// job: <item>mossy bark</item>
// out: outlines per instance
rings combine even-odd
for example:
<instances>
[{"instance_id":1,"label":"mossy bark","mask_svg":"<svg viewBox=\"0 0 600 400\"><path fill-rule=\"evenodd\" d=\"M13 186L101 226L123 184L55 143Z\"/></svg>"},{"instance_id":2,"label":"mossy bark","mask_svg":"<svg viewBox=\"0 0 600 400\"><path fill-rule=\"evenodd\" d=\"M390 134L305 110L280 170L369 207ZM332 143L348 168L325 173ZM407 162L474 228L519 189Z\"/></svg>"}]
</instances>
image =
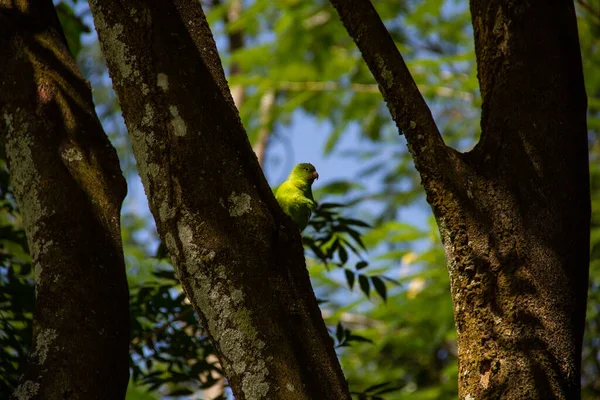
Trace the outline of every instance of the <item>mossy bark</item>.
<instances>
[{"instance_id":1,"label":"mossy bark","mask_svg":"<svg viewBox=\"0 0 600 400\"><path fill-rule=\"evenodd\" d=\"M94 111L89 85L82 77L69 53L51 1L2 1L0 8L0 135L7 157L14 193L22 215L36 277L36 306L33 318L33 344L28 366L13 397L17 399L124 399L128 379L128 352L129 332L128 293L120 234L119 213L126 189L115 152L103 131Z\"/></svg>"},{"instance_id":2,"label":"mossy bark","mask_svg":"<svg viewBox=\"0 0 600 400\"><path fill-rule=\"evenodd\" d=\"M586 101L574 6L572 1L501 1L487 2L472 0L471 5L480 85L483 100L480 142L472 152L452 158L455 164L452 193L456 208L445 209L443 198L431 200L440 225L449 263L459 347L459 395L465 398L548 399L572 399L580 397L580 366L588 281L590 204L586 118Z\"/></svg>"},{"instance_id":3,"label":"mossy bark","mask_svg":"<svg viewBox=\"0 0 600 400\"><path fill-rule=\"evenodd\" d=\"M481 139L472 152L462 154L446 147L391 38L368 0L332 0L346 28L357 44L376 79L398 126L404 133L440 229L448 263L459 348L459 398L467 400L492 399L575 399L580 397L580 368L589 265L590 202L586 120L586 100L573 1L471 1L479 80L483 99Z\"/></svg>"},{"instance_id":4,"label":"mossy bark","mask_svg":"<svg viewBox=\"0 0 600 400\"><path fill-rule=\"evenodd\" d=\"M165 1L160 2L97 0L90 3L102 47L132 141L137 163L161 239L166 245L182 285L208 331L237 399L350 399L348 389L310 284L298 230L280 209L253 153L232 100L212 36L199 2Z\"/></svg>"}]
</instances>

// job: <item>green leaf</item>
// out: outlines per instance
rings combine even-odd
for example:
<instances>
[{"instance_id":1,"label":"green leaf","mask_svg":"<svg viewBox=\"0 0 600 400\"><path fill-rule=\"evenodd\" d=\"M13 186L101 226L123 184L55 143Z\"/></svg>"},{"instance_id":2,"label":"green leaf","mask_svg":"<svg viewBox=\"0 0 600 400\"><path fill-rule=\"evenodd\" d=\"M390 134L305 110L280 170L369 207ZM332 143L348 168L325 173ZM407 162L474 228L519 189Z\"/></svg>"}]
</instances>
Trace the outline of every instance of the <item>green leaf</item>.
<instances>
[{"instance_id":1,"label":"green leaf","mask_svg":"<svg viewBox=\"0 0 600 400\"><path fill-rule=\"evenodd\" d=\"M379 389L382 388L390 384L391 382L392 381L388 381L381 383L370 386L363 391L364 392L366 393L371 392L376 392L378 388Z\"/></svg>"},{"instance_id":2,"label":"green leaf","mask_svg":"<svg viewBox=\"0 0 600 400\"><path fill-rule=\"evenodd\" d=\"M350 290L352 290L354 285L355 279L355 275L353 271L346 269L344 269L345 274L348 285Z\"/></svg>"},{"instance_id":3,"label":"green leaf","mask_svg":"<svg viewBox=\"0 0 600 400\"><path fill-rule=\"evenodd\" d=\"M319 206L320 210L321 209L339 208L346 207L346 205L339 203L320 203Z\"/></svg>"},{"instance_id":4,"label":"green leaf","mask_svg":"<svg viewBox=\"0 0 600 400\"><path fill-rule=\"evenodd\" d=\"M164 259L169 257L168 251L166 247L162 241L161 241L156 251L155 258L160 259Z\"/></svg>"},{"instance_id":5,"label":"green leaf","mask_svg":"<svg viewBox=\"0 0 600 400\"><path fill-rule=\"evenodd\" d=\"M346 342L350 342L354 341L359 342L373 343L373 341L372 340L359 335L351 334L349 334L346 339Z\"/></svg>"},{"instance_id":6,"label":"green leaf","mask_svg":"<svg viewBox=\"0 0 600 400\"><path fill-rule=\"evenodd\" d=\"M363 221L355 219L347 218L340 218L340 221L345 223L348 225L352 225L362 227L371 228L371 225Z\"/></svg>"},{"instance_id":7,"label":"green leaf","mask_svg":"<svg viewBox=\"0 0 600 400\"><path fill-rule=\"evenodd\" d=\"M369 280L365 275L359 274L361 275L358 275L359 286L360 286L362 292L368 297L370 297L370 285Z\"/></svg>"},{"instance_id":8,"label":"green leaf","mask_svg":"<svg viewBox=\"0 0 600 400\"><path fill-rule=\"evenodd\" d=\"M355 266L356 270L360 270L365 268L370 264L366 261L358 261Z\"/></svg>"},{"instance_id":9,"label":"green leaf","mask_svg":"<svg viewBox=\"0 0 600 400\"><path fill-rule=\"evenodd\" d=\"M318 258L323 262L326 262L327 258L328 258L321 250L318 246L313 243L311 243L310 246L310 248L317 257Z\"/></svg>"},{"instance_id":10,"label":"green leaf","mask_svg":"<svg viewBox=\"0 0 600 400\"><path fill-rule=\"evenodd\" d=\"M338 251L338 255L342 264L342 265L346 263L348 259L348 254L346 250L343 246L339 246Z\"/></svg>"},{"instance_id":11,"label":"green leaf","mask_svg":"<svg viewBox=\"0 0 600 400\"><path fill-rule=\"evenodd\" d=\"M343 340L345 336L345 332L341 322L338 322L336 329L336 337L339 343L343 342Z\"/></svg>"},{"instance_id":12,"label":"green leaf","mask_svg":"<svg viewBox=\"0 0 600 400\"><path fill-rule=\"evenodd\" d=\"M387 289L383 280L377 276L371 276L371 281L375 290L379 294L381 298L385 301L387 300Z\"/></svg>"},{"instance_id":13,"label":"green leaf","mask_svg":"<svg viewBox=\"0 0 600 400\"><path fill-rule=\"evenodd\" d=\"M327 250L327 257L328 259L332 258L334 254L340 245L339 239L337 237L331 244L329 248Z\"/></svg>"},{"instance_id":14,"label":"green leaf","mask_svg":"<svg viewBox=\"0 0 600 400\"><path fill-rule=\"evenodd\" d=\"M56 5L56 12L61 24L69 48L74 58L76 59L82 48L82 43L81 38L83 33L87 33L91 32L90 27L83 22L83 17L77 15L71 6L64 2L62 2Z\"/></svg>"},{"instance_id":15,"label":"green leaf","mask_svg":"<svg viewBox=\"0 0 600 400\"><path fill-rule=\"evenodd\" d=\"M355 230L349 227L345 227L345 230L363 250L367 250L361 238L361 234Z\"/></svg>"}]
</instances>

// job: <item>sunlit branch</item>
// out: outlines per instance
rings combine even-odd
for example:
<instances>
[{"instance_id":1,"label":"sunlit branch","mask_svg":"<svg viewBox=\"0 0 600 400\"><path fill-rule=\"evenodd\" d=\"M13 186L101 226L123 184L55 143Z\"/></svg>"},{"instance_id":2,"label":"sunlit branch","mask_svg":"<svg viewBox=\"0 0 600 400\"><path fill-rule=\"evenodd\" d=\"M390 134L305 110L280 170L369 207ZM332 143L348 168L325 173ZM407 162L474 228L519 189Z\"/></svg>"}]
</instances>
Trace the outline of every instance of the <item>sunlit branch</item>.
<instances>
[{"instance_id":1,"label":"sunlit branch","mask_svg":"<svg viewBox=\"0 0 600 400\"><path fill-rule=\"evenodd\" d=\"M417 168L422 172L429 169L434 168L446 151L443 141L429 109L394 42L373 6L369 0L331 0L348 32L355 42L379 86L381 92L386 101L391 114L399 129L405 134Z\"/></svg>"}]
</instances>

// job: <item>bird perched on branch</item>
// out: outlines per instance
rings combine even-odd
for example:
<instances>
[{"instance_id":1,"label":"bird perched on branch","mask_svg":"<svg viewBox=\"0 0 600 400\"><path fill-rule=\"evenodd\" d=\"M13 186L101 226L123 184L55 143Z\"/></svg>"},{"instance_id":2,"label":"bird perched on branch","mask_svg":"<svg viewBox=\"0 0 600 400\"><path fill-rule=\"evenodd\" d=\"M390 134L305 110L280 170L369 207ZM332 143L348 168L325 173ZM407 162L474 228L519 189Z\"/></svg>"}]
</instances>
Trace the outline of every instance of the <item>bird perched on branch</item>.
<instances>
[{"instance_id":1,"label":"bird perched on branch","mask_svg":"<svg viewBox=\"0 0 600 400\"><path fill-rule=\"evenodd\" d=\"M295 166L288 177L277 190L275 196L284 212L290 216L301 231L305 230L312 212L316 206L312 193L311 187L315 179L318 179L319 175L313 165L309 163L300 163Z\"/></svg>"}]
</instances>

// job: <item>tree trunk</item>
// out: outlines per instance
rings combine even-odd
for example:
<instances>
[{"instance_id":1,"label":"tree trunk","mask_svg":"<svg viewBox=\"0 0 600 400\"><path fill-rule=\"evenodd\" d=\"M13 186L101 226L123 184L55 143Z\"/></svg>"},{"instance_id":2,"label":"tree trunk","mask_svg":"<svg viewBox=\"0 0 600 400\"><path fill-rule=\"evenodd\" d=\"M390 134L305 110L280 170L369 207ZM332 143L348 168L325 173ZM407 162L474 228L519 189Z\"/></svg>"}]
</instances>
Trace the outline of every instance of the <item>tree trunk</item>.
<instances>
[{"instance_id":1,"label":"tree trunk","mask_svg":"<svg viewBox=\"0 0 600 400\"><path fill-rule=\"evenodd\" d=\"M241 124L226 83L216 47L199 2L165 1L160 2L97 0L90 3L102 46L132 141L138 167L161 238L166 245L184 290L207 328L237 399L283 398L288 399L349 399L350 395L309 281L298 231L280 209L264 177Z\"/></svg>"},{"instance_id":2,"label":"tree trunk","mask_svg":"<svg viewBox=\"0 0 600 400\"><path fill-rule=\"evenodd\" d=\"M129 334L128 293L120 235L119 212L126 189L115 152L104 133L94 111L90 88L78 71L70 54L51 1L15 1L1 0L0 5L0 133L8 161L15 196L22 214L36 277L36 308L33 318L33 346L26 372L13 396L18 399L124 399L128 379L128 348Z\"/></svg>"},{"instance_id":3,"label":"tree trunk","mask_svg":"<svg viewBox=\"0 0 600 400\"><path fill-rule=\"evenodd\" d=\"M571 1L490 2L471 1L480 86L483 100L481 141L472 153L463 156L463 176L454 180L461 186L456 195L462 194L460 218L444 235L449 264L457 263L452 277L456 322L459 331L461 395L477 397L577 399L580 395L580 367L588 278L590 205L586 118L586 100L574 7Z\"/></svg>"},{"instance_id":4,"label":"tree trunk","mask_svg":"<svg viewBox=\"0 0 600 400\"><path fill-rule=\"evenodd\" d=\"M481 140L471 153L461 154L444 146L430 114L391 39L368 0L332 0L349 32L353 37L379 83L395 121L405 134L440 229L448 263L459 347L459 398L467 400L482 399L575 399L580 397L580 365L588 278L590 205L586 121L586 100L573 2L567 1L471 1L479 79L483 100Z\"/></svg>"}]
</instances>

